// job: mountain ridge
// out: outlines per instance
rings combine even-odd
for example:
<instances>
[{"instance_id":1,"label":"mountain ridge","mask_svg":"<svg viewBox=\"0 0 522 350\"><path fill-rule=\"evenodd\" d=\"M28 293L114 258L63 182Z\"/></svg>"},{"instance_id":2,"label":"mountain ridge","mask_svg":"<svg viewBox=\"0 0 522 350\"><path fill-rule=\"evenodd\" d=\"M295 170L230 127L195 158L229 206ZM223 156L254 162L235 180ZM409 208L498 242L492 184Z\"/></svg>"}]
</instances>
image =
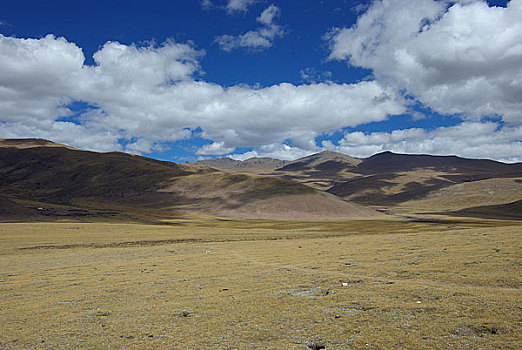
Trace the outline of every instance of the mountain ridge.
<instances>
[{"instance_id":1,"label":"mountain ridge","mask_svg":"<svg viewBox=\"0 0 522 350\"><path fill-rule=\"evenodd\" d=\"M389 207L417 201L429 197L430 193L459 184L488 180L500 182L504 179L522 177L522 163L505 163L488 159L472 159L459 157L454 155L448 156L421 154L401 154L388 151L375 154L367 158L355 158L339 153L327 151L301 158L294 161L287 161L284 166L270 171L262 171L263 175L277 177L300 182L306 185L331 193L339 197L362 204L380 208L384 206ZM510 192L503 189L495 199L505 198L505 201L518 199L504 194ZM492 202L485 197L476 197L478 202L469 204L486 205ZM515 194L518 188L515 182L511 182L509 186ZM235 172L241 172L241 168L236 165ZM429 202L425 202L423 206L429 206ZM434 205L441 200L435 199ZM471 193L464 196L473 197ZM255 173L251 168L249 173Z\"/></svg>"},{"instance_id":2,"label":"mountain ridge","mask_svg":"<svg viewBox=\"0 0 522 350\"><path fill-rule=\"evenodd\" d=\"M343 200L333 195L323 193L299 183L277 178L224 173L215 169L195 164L179 164L118 152L101 153L69 149L53 145L26 148L0 147L0 191L9 200L4 203L10 211L23 203L33 203L32 208L43 206L53 208L42 214L64 211L70 214L82 212L85 217L107 212L120 212L128 216L150 212L156 216L171 217L187 211L236 217L291 219L295 217L334 218L378 215L375 211ZM284 215L279 215L278 209L284 202L289 204L294 200L310 203L310 207L298 206ZM331 207L339 207L338 211L333 213L311 204L317 200L325 202ZM253 203L258 203L258 207L252 207Z\"/></svg>"},{"instance_id":3,"label":"mountain ridge","mask_svg":"<svg viewBox=\"0 0 522 350\"><path fill-rule=\"evenodd\" d=\"M254 158L242 161L225 158L212 160L214 167L208 167L209 161L179 164L120 152L99 153L74 149L42 139L3 140L0 144L0 187L6 214L21 209L24 218L44 203L54 206L44 214L93 216L116 212L137 216L137 212L150 212L153 217L169 217L183 211L196 211L211 215L250 218L344 218L376 215L375 209L393 213L415 212L426 213L437 208L454 215L485 213L488 206L495 206L495 212L514 210L512 205L503 205L521 200L522 163L509 164L485 159L469 159L452 156L415 155L384 152L365 158L356 158L330 151L314 154L291 161L281 161L268 158ZM19 205L32 204L32 211L22 210Z\"/></svg>"}]
</instances>

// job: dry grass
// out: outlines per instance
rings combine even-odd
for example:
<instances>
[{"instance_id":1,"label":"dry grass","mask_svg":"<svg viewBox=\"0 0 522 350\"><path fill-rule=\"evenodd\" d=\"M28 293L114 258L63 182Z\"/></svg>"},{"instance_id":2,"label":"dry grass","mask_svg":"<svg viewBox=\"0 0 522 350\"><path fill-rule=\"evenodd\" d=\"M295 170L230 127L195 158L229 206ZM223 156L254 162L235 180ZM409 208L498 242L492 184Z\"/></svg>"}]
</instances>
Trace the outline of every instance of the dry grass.
<instances>
[{"instance_id":1,"label":"dry grass","mask_svg":"<svg viewBox=\"0 0 522 350\"><path fill-rule=\"evenodd\" d=\"M169 225L52 223L27 224L1 224L0 229L0 348L13 349L89 348L260 349L307 349L307 342L322 343L329 349L390 349L399 348L432 349L517 349L522 341L521 276L522 227L520 223L476 220L437 222L412 222L390 219L368 219L355 221L281 222L268 221L180 220Z\"/></svg>"},{"instance_id":2,"label":"dry grass","mask_svg":"<svg viewBox=\"0 0 522 350\"><path fill-rule=\"evenodd\" d=\"M490 205L496 205L513 202L522 199L522 178L497 178L491 179L461 183L457 184L434 191L424 198L416 200L412 200L402 203L394 208L395 211L418 212L425 212L444 211L459 210L471 207Z\"/></svg>"}]
</instances>

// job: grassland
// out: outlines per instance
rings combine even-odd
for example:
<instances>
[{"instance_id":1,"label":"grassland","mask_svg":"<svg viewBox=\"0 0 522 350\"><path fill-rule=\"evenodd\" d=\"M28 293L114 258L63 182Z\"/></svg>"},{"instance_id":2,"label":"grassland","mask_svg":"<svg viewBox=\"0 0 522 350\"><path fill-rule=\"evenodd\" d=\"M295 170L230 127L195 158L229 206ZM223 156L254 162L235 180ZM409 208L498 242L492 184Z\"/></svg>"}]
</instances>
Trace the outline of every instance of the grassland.
<instances>
[{"instance_id":1,"label":"grassland","mask_svg":"<svg viewBox=\"0 0 522 350\"><path fill-rule=\"evenodd\" d=\"M328 349L519 349L522 341L521 270L522 222L469 219L411 221L385 217L360 220L299 222L283 221L250 221L209 219L177 220L164 225L109 223L3 223L0 227L0 348L11 349L103 348L108 349L308 349L307 344L323 345Z\"/></svg>"}]
</instances>

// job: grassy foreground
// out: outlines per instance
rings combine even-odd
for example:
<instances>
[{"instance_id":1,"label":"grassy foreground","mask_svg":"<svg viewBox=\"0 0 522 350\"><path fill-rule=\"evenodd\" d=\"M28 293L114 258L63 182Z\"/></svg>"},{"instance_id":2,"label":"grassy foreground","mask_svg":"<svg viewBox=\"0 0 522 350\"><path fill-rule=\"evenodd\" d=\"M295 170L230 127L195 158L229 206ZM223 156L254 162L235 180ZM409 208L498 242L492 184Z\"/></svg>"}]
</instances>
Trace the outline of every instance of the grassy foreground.
<instances>
[{"instance_id":1,"label":"grassy foreground","mask_svg":"<svg viewBox=\"0 0 522 350\"><path fill-rule=\"evenodd\" d=\"M107 349L306 349L323 344L327 349L518 349L522 341L522 295L521 290L522 226L520 222L474 220L438 222L414 222L389 218L346 221L288 222L254 221L198 221L164 225L81 223L32 223L0 225L0 349L102 348Z\"/></svg>"}]
</instances>

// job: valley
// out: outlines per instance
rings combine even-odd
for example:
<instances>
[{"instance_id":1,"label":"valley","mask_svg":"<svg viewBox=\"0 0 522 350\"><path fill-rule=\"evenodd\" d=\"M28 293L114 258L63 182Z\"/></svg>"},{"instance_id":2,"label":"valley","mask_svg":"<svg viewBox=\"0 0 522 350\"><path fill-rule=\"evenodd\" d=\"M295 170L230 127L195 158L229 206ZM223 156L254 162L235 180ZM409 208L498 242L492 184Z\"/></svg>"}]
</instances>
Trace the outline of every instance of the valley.
<instances>
[{"instance_id":1,"label":"valley","mask_svg":"<svg viewBox=\"0 0 522 350\"><path fill-rule=\"evenodd\" d=\"M400 348L423 349L518 349L521 338L521 266L522 237L520 165L477 160L384 154L361 160L328 152L294 162L250 161L255 167L235 165L222 170L202 163L175 164L122 153L95 153L71 149L41 141L8 141L0 149L0 268L0 347L7 349L94 348L127 349L157 348L182 349L388 349Z\"/></svg>"},{"instance_id":2,"label":"valley","mask_svg":"<svg viewBox=\"0 0 522 350\"><path fill-rule=\"evenodd\" d=\"M403 348L427 349L488 348L517 349L520 342L520 253L522 246L520 222L477 219L439 223L415 222L402 220L367 219L363 220L304 222L272 221L216 221L202 220L166 225L75 223L2 224L0 228L1 246L0 305L2 310L0 344L5 349L91 348L258 349L307 349L309 344L323 345L328 349Z\"/></svg>"}]
</instances>

